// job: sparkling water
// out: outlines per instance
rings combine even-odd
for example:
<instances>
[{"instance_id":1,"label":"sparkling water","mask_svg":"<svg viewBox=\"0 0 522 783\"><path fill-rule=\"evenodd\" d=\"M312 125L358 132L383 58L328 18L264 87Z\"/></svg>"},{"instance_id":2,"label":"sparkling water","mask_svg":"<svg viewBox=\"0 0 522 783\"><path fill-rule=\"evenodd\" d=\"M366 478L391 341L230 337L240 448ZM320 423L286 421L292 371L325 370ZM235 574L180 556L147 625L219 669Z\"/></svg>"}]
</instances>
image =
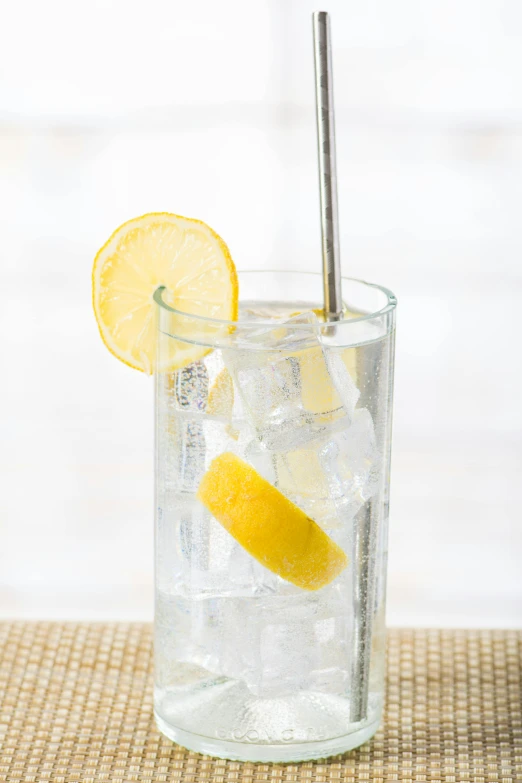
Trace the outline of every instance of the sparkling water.
<instances>
[{"instance_id":1,"label":"sparkling water","mask_svg":"<svg viewBox=\"0 0 522 783\"><path fill-rule=\"evenodd\" d=\"M291 760L317 756L313 743L321 743L327 753L346 748L346 735L353 734L353 747L373 733L382 708L384 641L384 584L387 516L386 471L389 440L390 336L343 348L320 333L318 316L302 305L264 305L261 312L247 302L240 317L273 322L274 327L260 326L246 343L213 350L197 362L174 373L157 375L157 388L156 661L155 708L160 728L178 741L210 753L254 759L276 758ZM347 553L350 564L332 583L315 592L306 592L275 575L247 553L195 497L200 482L215 456L228 451L238 455L311 517ZM355 725L350 718L357 613L365 610L358 603L356 584L360 567L356 545L357 531L372 516L377 538L372 544L372 605L373 623L369 704L367 719ZM209 401L216 380L228 373L233 392L215 412Z\"/></svg>"}]
</instances>

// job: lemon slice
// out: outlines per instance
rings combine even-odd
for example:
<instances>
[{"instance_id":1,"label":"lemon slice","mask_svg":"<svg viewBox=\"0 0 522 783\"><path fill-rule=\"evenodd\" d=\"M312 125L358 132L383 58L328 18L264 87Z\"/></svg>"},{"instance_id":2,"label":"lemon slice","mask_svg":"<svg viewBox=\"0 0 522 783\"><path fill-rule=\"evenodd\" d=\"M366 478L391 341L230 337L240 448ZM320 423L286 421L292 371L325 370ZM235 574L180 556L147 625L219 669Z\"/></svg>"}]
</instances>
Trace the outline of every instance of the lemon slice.
<instances>
[{"instance_id":1,"label":"lemon slice","mask_svg":"<svg viewBox=\"0 0 522 783\"><path fill-rule=\"evenodd\" d=\"M257 560L268 569L300 588L311 591L317 590L333 581L348 565L348 559L343 550L309 517L256 472L252 467L230 452L225 452L213 460L198 489L198 498L238 542Z\"/></svg>"},{"instance_id":2,"label":"lemon slice","mask_svg":"<svg viewBox=\"0 0 522 783\"><path fill-rule=\"evenodd\" d=\"M226 427L226 432L232 439L237 441L239 437L239 431L233 427L231 422L234 402L234 388L232 379L227 369L223 368L216 377L209 393L207 401L206 414L210 415L219 416L230 420Z\"/></svg>"},{"instance_id":3,"label":"lemon slice","mask_svg":"<svg viewBox=\"0 0 522 783\"><path fill-rule=\"evenodd\" d=\"M327 413L339 409L342 405L342 401L334 385L327 367L322 350L318 347L313 347L294 354L299 360L301 384L301 396L304 408L312 413ZM342 360L355 383L357 382L356 353L354 348L339 349Z\"/></svg>"},{"instance_id":4,"label":"lemon slice","mask_svg":"<svg viewBox=\"0 0 522 783\"><path fill-rule=\"evenodd\" d=\"M324 414L337 410L342 406L342 402L334 386L326 365L321 347L317 346L300 351L293 354L299 361L301 384L301 396L304 408L312 413ZM349 347L345 348L339 347L337 350L354 383L357 384L357 356L356 349ZM324 311L318 308L311 310L320 322L324 322ZM356 313L345 308L344 313L345 318L357 317ZM300 315L304 315L306 311L295 311L291 317L296 317Z\"/></svg>"},{"instance_id":5,"label":"lemon slice","mask_svg":"<svg viewBox=\"0 0 522 783\"><path fill-rule=\"evenodd\" d=\"M119 227L96 255L93 270L93 305L101 336L107 347L118 359L134 368L149 373L155 369L155 326L153 294L159 286L166 286L170 305L190 314L226 320L236 320L238 304L238 287L236 271L228 249L222 239L204 222L167 213L150 213L132 220ZM169 343L169 354L167 364L162 370L173 370L190 364L209 352L209 348L171 339Z\"/></svg>"},{"instance_id":6,"label":"lemon slice","mask_svg":"<svg viewBox=\"0 0 522 783\"><path fill-rule=\"evenodd\" d=\"M227 369L223 368L216 377L210 389L207 401L206 413L211 415L222 416L227 418L231 418L234 401L234 391L232 379Z\"/></svg>"}]
</instances>

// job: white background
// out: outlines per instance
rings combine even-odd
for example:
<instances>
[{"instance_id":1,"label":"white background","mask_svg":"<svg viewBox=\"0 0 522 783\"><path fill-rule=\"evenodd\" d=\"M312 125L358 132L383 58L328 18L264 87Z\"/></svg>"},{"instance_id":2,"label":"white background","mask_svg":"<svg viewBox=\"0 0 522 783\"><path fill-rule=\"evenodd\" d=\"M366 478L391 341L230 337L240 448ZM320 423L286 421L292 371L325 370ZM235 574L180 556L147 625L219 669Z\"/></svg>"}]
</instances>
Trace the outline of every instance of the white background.
<instances>
[{"instance_id":1,"label":"white background","mask_svg":"<svg viewBox=\"0 0 522 783\"><path fill-rule=\"evenodd\" d=\"M152 381L117 362L102 346L91 310L90 275L93 254L120 222L150 210L172 211L205 219L228 241L239 268L320 268L310 12L317 6L307 0L172 0L80 2L22 0L6 7L0 29L0 203L2 380L0 386L1 443L0 616L67 618L148 618L152 617ZM389 286L399 298L391 518L388 619L391 624L453 626L522 626L521 424L522 144L522 4L517 0L328 0L333 26L343 272Z\"/></svg>"}]
</instances>

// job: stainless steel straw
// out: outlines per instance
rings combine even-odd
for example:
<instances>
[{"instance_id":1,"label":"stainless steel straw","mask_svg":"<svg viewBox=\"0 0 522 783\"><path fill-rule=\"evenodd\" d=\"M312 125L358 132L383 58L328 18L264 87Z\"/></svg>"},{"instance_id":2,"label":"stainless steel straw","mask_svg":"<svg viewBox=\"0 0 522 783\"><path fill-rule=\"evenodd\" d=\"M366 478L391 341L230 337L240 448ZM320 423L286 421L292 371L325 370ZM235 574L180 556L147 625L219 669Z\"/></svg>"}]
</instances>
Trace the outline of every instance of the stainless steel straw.
<instances>
[{"instance_id":1,"label":"stainless steel straw","mask_svg":"<svg viewBox=\"0 0 522 783\"><path fill-rule=\"evenodd\" d=\"M342 317L342 287L341 282L335 139L335 130L332 63L329 13L317 10L312 16L314 48L316 109L321 219L324 308L326 321L339 321ZM356 527L354 553L354 602L355 622L353 646L352 677L350 716L353 723L363 720L367 717L371 650L373 603L373 572L371 552L373 542L372 507L369 503L354 520Z\"/></svg>"},{"instance_id":2,"label":"stainless steel straw","mask_svg":"<svg viewBox=\"0 0 522 783\"><path fill-rule=\"evenodd\" d=\"M315 11L312 16L313 26L317 131L320 199L323 267L324 307L326 319L330 321L340 320L342 316L342 302L337 191L334 106L333 93L333 73L331 55L329 13L322 11Z\"/></svg>"}]
</instances>

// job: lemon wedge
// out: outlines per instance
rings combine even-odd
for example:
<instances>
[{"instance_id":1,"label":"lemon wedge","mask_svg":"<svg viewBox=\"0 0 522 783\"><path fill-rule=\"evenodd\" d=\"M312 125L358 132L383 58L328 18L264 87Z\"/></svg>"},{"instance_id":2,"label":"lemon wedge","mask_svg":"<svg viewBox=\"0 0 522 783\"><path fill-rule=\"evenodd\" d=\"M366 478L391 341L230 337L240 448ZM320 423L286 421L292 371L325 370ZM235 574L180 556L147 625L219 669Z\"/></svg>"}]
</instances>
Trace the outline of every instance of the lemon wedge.
<instances>
[{"instance_id":1,"label":"lemon wedge","mask_svg":"<svg viewBox=\"0 0 522 783\"><path fill-rule=\"evenodd\" d=\"M316 523L261 476L248 464L230 452L225 452L214 459L199 486L197 497L243 548L264 566L284 579L305 590L315 591L332 582L348 565L347 555Z\"/></svg>"},{"instance_id":2,"label":"lemon wedge","mask_svg":"<svg viewBox=\"0 0 522 783\"><path fill-rule=\"evenodd\" d=\"M190 314L225 320L236 320L238 308L238 287L236 270L226 244L211 228L201 221L166 213L150 213L129 221L118 228L96 255L93 268L93 305L101 336L107 347L118 359L134 368L149 373L155 369L155 324L153 294L162 285L168 290L169 302L173 307ZM162 370L172 370L187 366L209 352L209 348L172 339L167 364Z\"/></svg>"}]
</instances>

